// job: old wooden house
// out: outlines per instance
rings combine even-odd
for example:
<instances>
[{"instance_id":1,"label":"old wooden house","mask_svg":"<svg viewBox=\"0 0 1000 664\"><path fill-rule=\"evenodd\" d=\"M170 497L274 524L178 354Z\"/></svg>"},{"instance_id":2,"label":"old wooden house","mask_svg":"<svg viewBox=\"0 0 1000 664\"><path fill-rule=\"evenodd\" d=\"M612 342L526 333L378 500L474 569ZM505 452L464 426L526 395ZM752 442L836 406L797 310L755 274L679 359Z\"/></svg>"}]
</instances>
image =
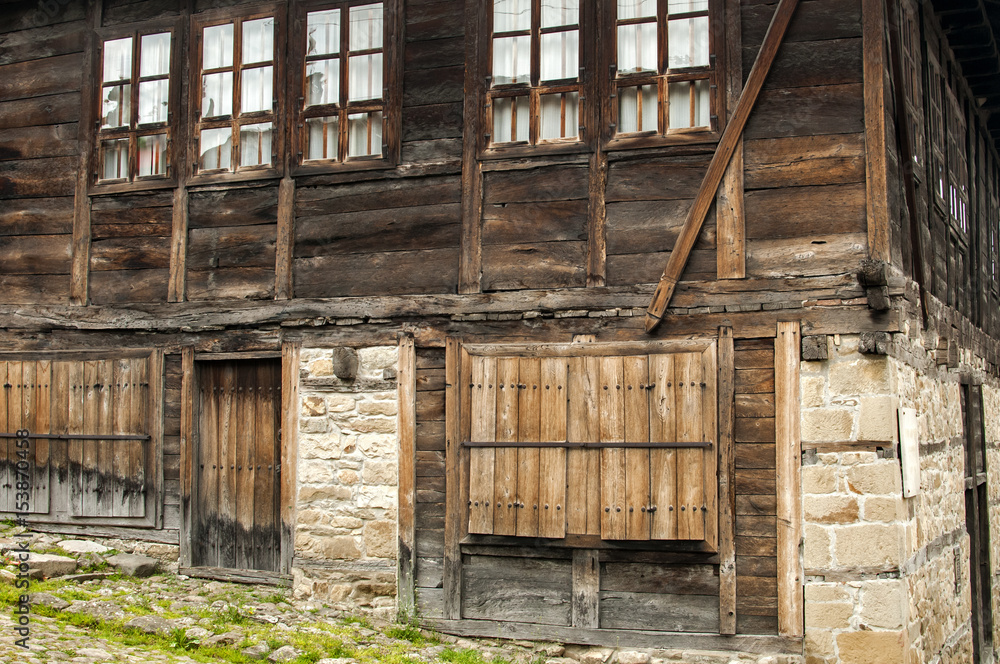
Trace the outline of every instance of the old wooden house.
<instances>
[{"instance_id":1,"label":"old wooden house","mask_svg":"<svg viewBox=\"0 0 1000 664\"><path fill-rule=\"evenodd\" d=\"M449 633L702 652L699 661L880 662L993 661L995 578L1000 560L1000 154L1000 12L992 0L21 0L0 4L0 511L52 532L128 538L175 545L187 573L293 585L294 591L386 615L402 614Z\"/></svg>"}]
</instances>

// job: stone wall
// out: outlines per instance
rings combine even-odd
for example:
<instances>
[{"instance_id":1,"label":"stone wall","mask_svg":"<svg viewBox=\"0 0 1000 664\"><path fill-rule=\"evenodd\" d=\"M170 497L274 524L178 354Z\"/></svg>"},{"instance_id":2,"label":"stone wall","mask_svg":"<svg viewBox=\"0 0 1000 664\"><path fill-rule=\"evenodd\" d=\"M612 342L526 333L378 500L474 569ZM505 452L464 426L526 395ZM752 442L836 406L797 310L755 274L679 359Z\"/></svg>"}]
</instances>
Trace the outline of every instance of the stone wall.
<instances>
[{"instance_id":1,"label":"stone wall","mask_svg":"<svg viewBox=\"0 0 1000 664\"><path fill-rule=\"evenodd\" d=\"M984 408L985 438L987 452L988 503L991 547L990 556L992 579L992 608L994 619L993 644L1000 644L1000 388L994 385L984 385L983 390Z\"/></svg>"},{"instance_id":2,"label":"stone wall","mask_svg":"<svg viewBox=\"0 0 1000 664\"><path fill-rule=\"evenodd\" d=\"M807 661L817 663L961 662L971 656L969 625L968 546L964 523L962 423L959 385L955 374L922 372L895 357L860 354L857 336L830 337L829 360L801 363L804 540L806 645ZM921 494L903 499L900 462L896 453L896 406L917 408L920 445Z\"/></svg>"},{"instance_id":3,"label":"stone wall","mask_svg":"<svg viewBox=\"0 0 1000 664\"><path fill-rule=\"evenodd\" d=\"M393 346L357 349L302 349L299 391L298 476L293 584L296 597L313 596L331 601L344 610L371 611L383 618L393 618L395 610L398 440L397 431L398 398L396 388L397 347ZM350 377L352 361L356 360L355 377Z\"/></svg>"}]
</instances>

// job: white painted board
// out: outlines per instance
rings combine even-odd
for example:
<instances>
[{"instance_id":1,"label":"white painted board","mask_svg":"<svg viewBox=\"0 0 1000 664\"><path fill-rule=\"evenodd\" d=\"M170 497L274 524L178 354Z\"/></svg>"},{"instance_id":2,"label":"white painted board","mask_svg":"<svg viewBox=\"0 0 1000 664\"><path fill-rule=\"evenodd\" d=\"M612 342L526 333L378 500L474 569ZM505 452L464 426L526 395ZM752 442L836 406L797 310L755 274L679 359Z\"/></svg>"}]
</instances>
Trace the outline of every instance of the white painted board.
<instances>
[{"instance_id":1,"label":"white painted board","mask_svg":"<svg viewBox=\"0 0 1000 664\"><path fill-rule=\"evenodd\" d=\"M912 408L898 408L898 419L903 491L903 497L912 497L920 494L920 467L917 410Z\"/></svg>"}]
</instances>

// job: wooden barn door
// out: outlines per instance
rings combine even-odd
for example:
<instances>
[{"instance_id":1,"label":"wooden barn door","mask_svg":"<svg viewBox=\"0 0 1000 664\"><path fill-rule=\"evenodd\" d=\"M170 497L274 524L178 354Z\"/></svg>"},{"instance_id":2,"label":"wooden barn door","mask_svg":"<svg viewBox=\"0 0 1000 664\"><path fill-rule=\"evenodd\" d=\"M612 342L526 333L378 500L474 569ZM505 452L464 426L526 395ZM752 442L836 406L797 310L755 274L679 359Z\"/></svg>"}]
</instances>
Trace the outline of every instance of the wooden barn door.
<instances>
[{"instance_id":1,"label":"wooden barn door","mask_svg":"<svg viewBox=\"0 0 1000 664\"><path fill-rule=\"evenodd\" d=\"M198 447L195 458L195 505L192 538L192 562L195 566L251 570L278 571L280 559L280 435L281 371L280 360L213 361L201 363L199 371L199 402Z\"/></svg>"}]
</instances>

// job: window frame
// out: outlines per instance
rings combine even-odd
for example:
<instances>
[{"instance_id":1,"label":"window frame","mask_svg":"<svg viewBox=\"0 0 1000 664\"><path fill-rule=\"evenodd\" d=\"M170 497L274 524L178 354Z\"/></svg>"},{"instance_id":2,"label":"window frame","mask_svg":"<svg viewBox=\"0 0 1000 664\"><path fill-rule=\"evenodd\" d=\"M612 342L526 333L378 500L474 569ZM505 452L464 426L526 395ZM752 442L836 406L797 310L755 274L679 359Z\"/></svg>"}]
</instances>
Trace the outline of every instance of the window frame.
<instances>
[{"instance_id":1,"label":"window frame","mask_svg":"<svg viewBox=\"0 0 1000 664\"><path fill-rule=\"evenodd\" d=\"M88 179L90 194L101 194L175 188L179 180L180 165L184 153L179 109L183 84L183 66L184 37L181 19L170 18L166 20L146 21L126 25L98 28L95 32L95 54L92 65L93 82L88 103L92 104L94 123L88 139L92 157ZM141 79L138 68L142 36L161 33L169 33L171 37L169 68L166 78L169 86L166 122L146 125L138 125L138 90ZM132 39L133 45L130 103L132 116L127 127L102 129L103 91L103 62L106 42L126 38ZM163 175L138 176L138 137L164 133L167 137L167 172ZM101 142L118 138L129 139L129 178L101 179L103 160Z\"/></svg>"},{"instance_id":2,"label":"window frame","mask_svg":"<svg viewBox=\"0 0 1000 664\"><path fill-rule=\"evenodd\" d=\"M402 49L399 43L401 15L398 0L381 0L383 7L383 89L382 99L322 105L305 108L305 71L307 64L308 13L338 8L343 12L341 16L342 25L341 40L346 30L344 17L349 15L350 7L374 4L377 0L310 0L298 4L289 36L292 44L288 78L287 98L292 101L289 111L289 161L291 175L304 175L395 168L400 159L402 101ZM339 153L337 160L329 159L307 160L305 121L313 117L329 117L335 113L339 118L346 117L353 110L375 110L378 106L382 112L382 155L351 157ZM346 70L346 57L349 53L349 43L342 43L339 55L341 76L340 95L346 94L343 75ZM338 127L338 140L341 147L346 140L346 130Z\"/></svg>"},{"instance_id":3,"label":"window frame","mask_svg":"<svg viewBox=\"0 0 1000 664\"><path fill-rule=\"evenodd\" d=\"M187 112L188 146L186 169L188 184L195 185L279 178L285 174L287 157L285 146L287 71L287 15L285 3L270 3L243 8L239 13L227 8L191 14L187 53L189 60L189 100ZM273 35L274 57L271 61L273 75L272 90L274 97L272 111L260 111L247 114L237 113L206 120L201 118L203 55L203 30L208 27L230 23L234 25L233 49L234 57L230 70L234 72L233 89L234 105L238 105L241 92L241 78L234 76L237 71L254 67L243 67L241 48L243 23L270 16L275 20ZM272 160L269 165L238 166L239 152L234 150L231 172L214 169L201 171L198 166L200 155L200 133L202 129L222 128L228 124L237 135L237 127L269 121L273 124L271 144Z\"/></svg>"}]
</instances>

